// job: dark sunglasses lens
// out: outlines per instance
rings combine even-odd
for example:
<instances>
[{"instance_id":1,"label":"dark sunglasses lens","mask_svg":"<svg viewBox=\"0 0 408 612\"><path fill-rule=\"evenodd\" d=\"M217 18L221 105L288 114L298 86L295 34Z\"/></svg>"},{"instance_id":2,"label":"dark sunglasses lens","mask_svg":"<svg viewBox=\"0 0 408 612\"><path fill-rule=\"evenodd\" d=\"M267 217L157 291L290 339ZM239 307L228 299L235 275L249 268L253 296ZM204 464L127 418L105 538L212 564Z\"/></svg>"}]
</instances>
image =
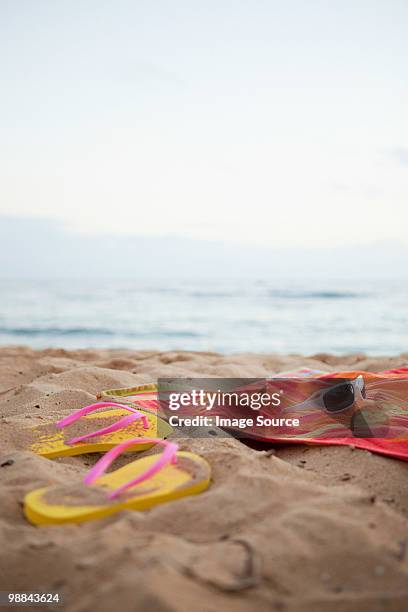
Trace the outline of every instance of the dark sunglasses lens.
<instances>
[{"instance_id":1,"label":"dark sunglasses lens","mask_svg":"<svg viewBox=\"0 0 408 612\"><path fill-rule=\"evenodd\" d=\"M332 413L343 410L349 407L353 404L354 400L354 390L353 385L349 383L344 384L336 386L326 392L323 397L324 405L327 411Z\"/></svg>"},{"instance_id":2,"label":"dark sunglasses lens","mask_svg":"<svg viewBox=\"0 0 408 612\"><path fill-rule=\"evenodd\" d=\"M361 390L361 394L363 399L366 399L366 391L365 384L364 384Z\"/></svg>"}]
</instances>

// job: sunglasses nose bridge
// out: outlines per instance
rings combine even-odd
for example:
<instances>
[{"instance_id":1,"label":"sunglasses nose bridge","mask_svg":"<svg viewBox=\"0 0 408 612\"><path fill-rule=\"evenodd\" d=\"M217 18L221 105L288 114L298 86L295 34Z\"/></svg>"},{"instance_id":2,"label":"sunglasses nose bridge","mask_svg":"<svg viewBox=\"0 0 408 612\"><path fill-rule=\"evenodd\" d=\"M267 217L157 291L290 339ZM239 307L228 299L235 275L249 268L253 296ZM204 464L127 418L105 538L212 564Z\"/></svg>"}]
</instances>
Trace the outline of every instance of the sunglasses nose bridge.
<instances>
[{"instance_id":1,"label":"sunglasses nose bridge","mask_svg":"<svg viewBox=\"0 0 408 612\"><path fill-rule=\"evenodd\" d=\"M358 403L364 402L365 400L365 393L364 395L365 384L364 379L362 375L361 375L355 380L354 387L354 401Z\"/></svg>"}]
</instances>

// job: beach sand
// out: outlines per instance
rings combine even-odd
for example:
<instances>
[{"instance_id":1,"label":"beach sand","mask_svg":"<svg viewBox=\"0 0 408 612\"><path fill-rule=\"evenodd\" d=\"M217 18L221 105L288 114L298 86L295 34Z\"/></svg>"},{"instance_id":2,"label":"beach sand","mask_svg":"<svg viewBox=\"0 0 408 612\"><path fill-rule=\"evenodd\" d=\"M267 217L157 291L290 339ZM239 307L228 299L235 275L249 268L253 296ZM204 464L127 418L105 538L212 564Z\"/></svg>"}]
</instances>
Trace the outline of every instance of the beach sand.
<instances>
[{"instance_id":1,"label":"beach sand","mask_svg":"<svg viewBox=\"0 0 408 612\"><path fill-rule=\"evenodd\" d=\"M48 460L18 448L19 433L28 425L56 419L95 400L95 395L104 388L125 387L156 380L158 376L191 376L260 377L305 365L318 368L381 370L408 364L408 355L392 358L369 358L359 355L338 358L324 354L312 357L245 354L226 356L211 353L93 350L76 351L54 350L35 351L14 347L0 349L0 491L0 590L62 591L65 599L64 609L72 611L205 611L232 611L263 610L318 612L408 610L408 463L347 447L274 446L275 452L256 451L231 438L182 440L182 448L198 452L211 463L214 481L206 492L139 513L129 511L86 524L37 528L27 523L22 512L22 501L26 492L49 483L78 482L96 459L94 455Z\"/></svg>"}]
</instances>

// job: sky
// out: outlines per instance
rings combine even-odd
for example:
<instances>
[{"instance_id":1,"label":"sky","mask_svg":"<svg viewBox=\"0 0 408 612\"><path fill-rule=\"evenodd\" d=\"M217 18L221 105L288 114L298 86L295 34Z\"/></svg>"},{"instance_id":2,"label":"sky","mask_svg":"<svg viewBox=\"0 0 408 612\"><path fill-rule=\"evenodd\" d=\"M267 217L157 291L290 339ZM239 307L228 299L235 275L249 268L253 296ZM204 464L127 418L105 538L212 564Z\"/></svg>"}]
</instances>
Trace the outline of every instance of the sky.
<instances>
[{"instance_id":1,"label":"sky","mask_svg":"<svg viewBox=\"0 0 408 612\"><path fill-rule=\"evenodd\" d=\"M408 206L408 2L404 0L245 0L170 1L98 0L0 0L0 215L59 221L68 229L87 234L171 235L271 247L344 247L390 241L407 246Z\"/></svg>"},{"instance_id":2,"label":"sky","mask_svg":"<svg viewBox=\"0 0 408 612\"><path fill-rule=\"evenodd\" d=\"M327 282L358 280L364 288L367 280L378 280L385 293L389 291L382 280L403 280L406 287L408 276L408 247L392 242L337 247L266 246L165 235L127 235L110 233L98 234L87 234L67 229L63 223L48 219L34 218L2 217L0 224L0 284L4 278L15 280L56 279L149 279L163 282L167 287L169 279L186 279L194 282L198 279L241 279L244 287L256 280L276 282L299 279L305 284L310 279L323 281L323 286L327 288Z\"/></svg>"}]
</instances>

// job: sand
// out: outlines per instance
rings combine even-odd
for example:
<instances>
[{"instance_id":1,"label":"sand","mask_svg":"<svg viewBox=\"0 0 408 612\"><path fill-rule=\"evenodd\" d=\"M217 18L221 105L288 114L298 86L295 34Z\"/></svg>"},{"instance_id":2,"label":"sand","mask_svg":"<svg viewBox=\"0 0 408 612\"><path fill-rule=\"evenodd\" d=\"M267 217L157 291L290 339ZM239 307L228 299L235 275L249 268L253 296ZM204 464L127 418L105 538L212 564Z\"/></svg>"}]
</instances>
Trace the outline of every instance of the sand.
<instances>
[{"instance_id":1,"label":"sand","mask_svg":"<svg viewBox=\"0 0 408 612\"><path fill-rule=\"evenodd\" d=\"M408 609L408 463L346 447L276 446L269 451L251 449L233 438L181 439L181 447L201 454L212 464L213 482L206 492L140 513L128 511L100 521L83 524L37 528L26 522L22 512L22 501L26 492L47 484L77 483L96 458L91 455L52 460L41 458L18 447L18 432L26 428L28 418L35 424L61 417L95 399L95 394L104 389L155 381L158 376L266 376L298 366L369 369L375 371L408 364L408 356L374 359L359 355L338 358L323 354L312 357L245 354L226 356L210 353L94 350L76 351L54 350L35 351L25 348L13 347L0 349L0 552L0 590L23 590L62 591L66 610L180 611L213 612L259 610L296 611L400 611Z\"/></svg>"}]
</instances>

